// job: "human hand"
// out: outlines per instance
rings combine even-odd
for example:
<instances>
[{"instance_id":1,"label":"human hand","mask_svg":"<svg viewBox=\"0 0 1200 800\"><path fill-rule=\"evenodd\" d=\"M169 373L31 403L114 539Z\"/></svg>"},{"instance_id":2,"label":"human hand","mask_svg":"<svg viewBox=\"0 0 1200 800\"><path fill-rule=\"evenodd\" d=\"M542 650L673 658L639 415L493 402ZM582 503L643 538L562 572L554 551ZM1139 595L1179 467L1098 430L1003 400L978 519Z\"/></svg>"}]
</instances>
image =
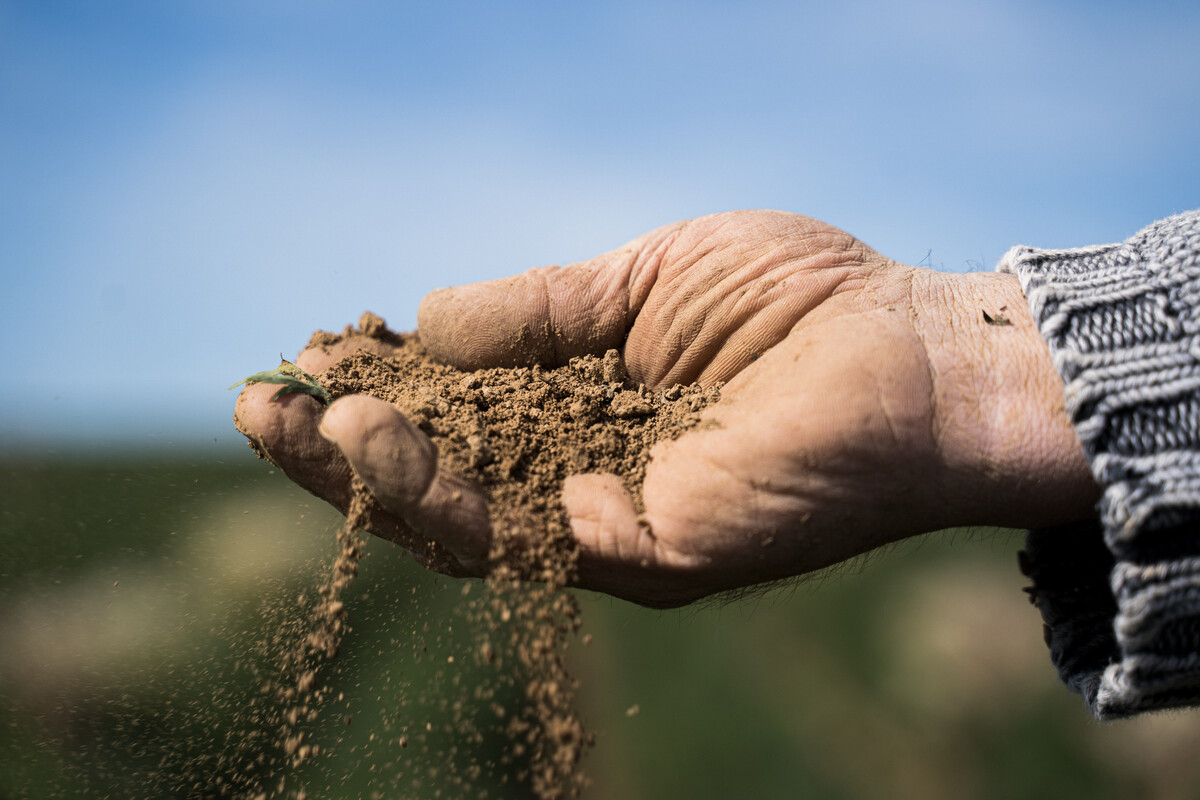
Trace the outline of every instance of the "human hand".
<instances>
[{"instance_id":1,"label":"human hand","mask_svg":"<svg viewBox=\"0 0 1200 800\"><path fill-rule=\"evenodd\" d=\"M651 605L680 605L708 594L814 571L910 535L960 525L1040 526L1089 517L1099 493L1063 408L1062 386L1013 277L999 274L947 274L894 263L843 232L805 217L775 211L724 213L664 227L586 263L536 269L511 278L434 292L421 303L418 329L432 355L462 369L528 364L559 365L577 355L621 348L631 377L651 387L725 381L720 401L705 412L709 424L656 447L643 484L644 516L616 476L589 473L568 478L561 497L580 548L579 585ZM477 574L485 567L490 533L486 500L476 488L438 468L435 450L423 434L387 403L364 396L340 398L324 414L311 398L292 395L270 403L271 386L251 386L239 398L236 419L240 428L294 480L343 509L348 500L351 464L386 511L371 528L452 574ZM362 344L386 355L387 345L375 339L302 352L296 363L310 372L320 371Z\"/></svg>"}]
</instances>

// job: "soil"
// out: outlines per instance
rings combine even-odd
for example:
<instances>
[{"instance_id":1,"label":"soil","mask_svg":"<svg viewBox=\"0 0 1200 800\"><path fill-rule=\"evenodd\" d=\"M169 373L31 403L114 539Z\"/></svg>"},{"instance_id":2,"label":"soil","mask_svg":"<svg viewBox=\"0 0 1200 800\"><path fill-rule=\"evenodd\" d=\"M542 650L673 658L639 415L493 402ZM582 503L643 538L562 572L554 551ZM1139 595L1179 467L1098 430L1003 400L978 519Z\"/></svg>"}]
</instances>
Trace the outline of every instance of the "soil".
<instances>
[{"instance_id":1,"label":"soil","mask_svg":"<svg viewBox=\"0 0 1200 800\"><path fill-rule=\"evenodd\" d=\"M278 672L286 678L276 689L277 697L284 712L280 729L284 752L294 767L320 754L319 746L307 743L302 723L313 721L327 691L317 677L321 665L336 658L347 629L343 592L355 579L363 552L363 526L372 500L363 482L355 477L351 503L344 523L338 532L338 552L330 567L328 575L318 590L318 599L309 607L306 597L300 600L307 609L307 634L290 646L280 647L276 641L270 649L280 660Z\"/></svg>"},{"instance_id":2,"label":"soil","mask_svg":"<svg viewBox=\"0 0 1200 800\"><path fill-rule=\"evenodd\" d=\"M363 348L315 377L335 397L360 392L391 402L431 438L438 451L440 464L481 488L488 498L493 534L485 591L468 596L468 614L481 632L475 659L507 674L523 686L524 707L494 710L506 719L511 764L542 800L577 796L587 783L579 762L594 740L573 706L578 683L568 672L564 658L582 623L576 599L564 589L575 580L577 556L567 517L559 501L563 481L571 474L596 471L620 475L641 509L640 487L653 444L676 436L699 423L699 412L719 397L719 387L677 386L652 391L631 381L618 351L577 358L554 370L539 367L497 368L467 373L431 360L415 333L392 333L381 318L369 312L340 334L317 332L308 347L323 347L357 338L385 343L395 351L386 358ZM310 633L284 666L288 677L279 697L287 709L281 735L286 754L296 763L319 754L306 745L299 726L320 701L313 662L335 657L348 620L341 594L355 575L363 541L354 533L372 500L360 484L347 524L339 535L343 549L310 614Z\"/></svg>"}]
</instances>

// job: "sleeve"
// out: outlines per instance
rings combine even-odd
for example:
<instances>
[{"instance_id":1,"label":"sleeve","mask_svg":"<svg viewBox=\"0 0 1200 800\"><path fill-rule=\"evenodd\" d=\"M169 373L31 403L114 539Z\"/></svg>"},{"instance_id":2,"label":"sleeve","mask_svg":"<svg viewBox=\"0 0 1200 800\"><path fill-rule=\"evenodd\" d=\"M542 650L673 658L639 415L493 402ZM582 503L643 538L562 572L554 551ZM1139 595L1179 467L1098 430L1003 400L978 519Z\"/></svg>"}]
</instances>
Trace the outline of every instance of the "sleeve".
<instances>
[{"instance_id":1,"label":"sleeve","mask_svg":"<svg viewBox=\"0 0 1200 800\"><path fill-rule=\"evenodd\" d=\"M1029 532L1021 567L1032 580L1031 597L1041 611L1051 655L1066 685L1082 694L1089 708L1102 720L1153 710L1200 704L1200 213L1199 209L1156 222L1121 244L1053 251L1016 246L1005 255L997 269L1018 276L1035 321L1064 383L1065 404L1102 491L1098 521Z\"/></svg>"}]
</instances>

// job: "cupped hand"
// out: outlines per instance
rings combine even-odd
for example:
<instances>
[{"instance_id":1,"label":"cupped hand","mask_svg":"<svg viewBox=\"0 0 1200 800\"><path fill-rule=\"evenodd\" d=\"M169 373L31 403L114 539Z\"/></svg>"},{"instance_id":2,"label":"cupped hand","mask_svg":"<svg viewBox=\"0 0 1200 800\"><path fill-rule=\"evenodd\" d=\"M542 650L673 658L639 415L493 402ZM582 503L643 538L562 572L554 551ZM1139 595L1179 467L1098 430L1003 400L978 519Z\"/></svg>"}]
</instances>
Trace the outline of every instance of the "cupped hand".
<instances>
[{"instance_id":1,"label":"cupped hand","mask_svg":"<svg viewBox=\"0 0 1200 800\"><path fill-rule=\"evenodd\" d=\"M724 383L720 401L705 411L708 423L654 449L643 487L643 515L616 476L584 473L567 479L562 499L580 548L578 585L650 605L677 605L717 592L818 570L906 536L959 525L1041 526L1092 515L1098 492L1063 408L1062 386L1013 277L999 274L947 274L894 263L840 230L801 216L766 210L719 214L666 226L588 262L535 269L514 277L434 292L419 307L419 334L432 355L459 368L564 364L573 356L621 349L631 377L653 388L678 383ZM389 404L364 396L340 398L325 413L307 396L290 395L272 403L273 387L257 385L239 396L236 423L267 456L302 486L344 509L352 470L365 480L385 512L372 521L372 531L399 542L431 566L454 574L478 574L486 568L490 530L486 500L475 487L439 468L433 444ZM363 339L304 351L296 363L317 372L361 345L386 355L386 343Z\"/></svg>"}]
</instances>

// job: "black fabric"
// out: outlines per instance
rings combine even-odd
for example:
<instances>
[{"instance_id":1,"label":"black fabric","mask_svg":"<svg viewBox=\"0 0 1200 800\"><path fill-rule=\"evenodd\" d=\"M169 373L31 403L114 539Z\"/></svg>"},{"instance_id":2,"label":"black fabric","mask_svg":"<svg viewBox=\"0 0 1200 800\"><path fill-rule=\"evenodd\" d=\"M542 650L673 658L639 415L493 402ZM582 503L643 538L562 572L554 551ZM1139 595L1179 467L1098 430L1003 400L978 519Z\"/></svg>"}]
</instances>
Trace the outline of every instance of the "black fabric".
<instances>
[{"instance_id":1,"label":"black fabric","mask_svg":"<svg viewBox=\"0 0 1200 800\"><path fill-rule=\"evenodd\" d=\"M1115 559L1105 545L1099 521L1089 522L1030 531L1019 559L1021 570L1034 584L1026 591L1043 616L1045 639L1061 679L1072 689L1083 694L1089 705L1093 703L1101 675L1107 666L1121 656L1113 629L1117 605L1109 581Z\"/></svg>"}]
</instances>

